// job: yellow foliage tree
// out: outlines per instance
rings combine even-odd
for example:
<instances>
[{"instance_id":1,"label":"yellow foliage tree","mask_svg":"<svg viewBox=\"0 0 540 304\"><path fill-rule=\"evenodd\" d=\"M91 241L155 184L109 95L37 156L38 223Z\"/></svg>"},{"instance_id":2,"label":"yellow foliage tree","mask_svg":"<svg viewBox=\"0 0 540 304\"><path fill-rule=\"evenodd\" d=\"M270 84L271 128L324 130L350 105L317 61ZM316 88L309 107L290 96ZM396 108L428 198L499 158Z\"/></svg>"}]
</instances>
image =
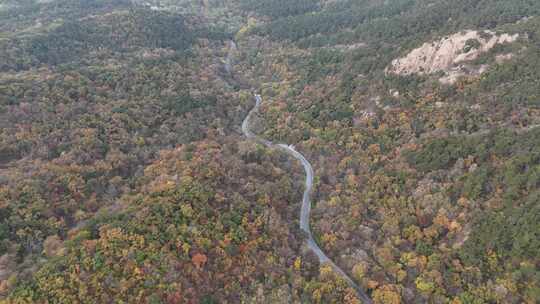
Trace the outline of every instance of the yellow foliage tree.
<instances>
[{"instance_id":1,"label":"yellow foliage tree","mask_svg":"<svg viewBox=\"0 0 540 304\"><path fill-rule=\"evenodd\" d=\"M373 294L373 299L374 303L379 304L400 304L401 302L401 298L396 287L391 285L384 285L374 291Z\"/></svg>"}]
</instances>

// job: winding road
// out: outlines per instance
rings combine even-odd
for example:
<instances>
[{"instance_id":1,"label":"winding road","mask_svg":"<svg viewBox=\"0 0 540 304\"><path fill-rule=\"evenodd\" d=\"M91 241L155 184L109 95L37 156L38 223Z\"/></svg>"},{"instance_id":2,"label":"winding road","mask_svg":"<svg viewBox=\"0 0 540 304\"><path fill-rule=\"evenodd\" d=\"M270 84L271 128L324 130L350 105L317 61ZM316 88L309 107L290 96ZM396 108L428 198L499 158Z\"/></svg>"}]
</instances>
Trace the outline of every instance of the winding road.
<instances>
[{"instance_id":1,"label":"winding road","mask_svg":"<svg viewBox=\"0 0 540 304\"><path fill-rule=\"evenodd\" d=\"M237 49L236 43L234 41L230 41L230 44L227 56L225 62L224 67L226 71L228 74L232 74L232 70L233 54Z\"/></svg>"},{"instance_id":2,"label":"winding road","mask_svg":"<svg viewBox=\"0 0 540 304\"><path fill-rule=\"evenodd\" d=\"M269 141L256 136L249 128L249 123L252 116L259 111L262 101L262 96L255 94L255 105L245 118L242 124L242 131L245 137L249 139L254 140L269 147L276 147L280 148L293 157L300 161L303 165L306 176L300 218L300 227L307 235L307 245L317 256L321 264L329 264L356 292L359 299L364 303L371 304L372 302L368 295L338 266L322 251L315 241L312 234L310 226L311 200L311 196L313 185L314 172L312 166L306 158L291 145L281 144L275 144Z\"/></svg>"}]
</instances>

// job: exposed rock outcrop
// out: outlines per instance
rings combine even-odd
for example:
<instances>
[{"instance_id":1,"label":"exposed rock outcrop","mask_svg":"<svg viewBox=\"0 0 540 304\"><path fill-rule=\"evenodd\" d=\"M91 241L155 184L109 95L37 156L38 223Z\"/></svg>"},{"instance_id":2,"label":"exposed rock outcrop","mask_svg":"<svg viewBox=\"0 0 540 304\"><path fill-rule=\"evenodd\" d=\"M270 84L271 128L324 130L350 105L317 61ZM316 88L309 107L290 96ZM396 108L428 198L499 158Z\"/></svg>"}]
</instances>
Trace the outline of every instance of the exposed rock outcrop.
<instances>
[{"instance_id":1,"label":"exposed rock outcrop","mask_svg":"<svg viewBox=\"0 0 540 304\"><path fill-rule=\"evenodd\" d=\"M482 73L487 69L486 65L474 67L466 64L499 44L515 42L518 38L517 34L513 35L505 34L497 35L493 32L489 31L472 31L470 30L445 37L439 40L424 44L420 47L412 51L404 57L393 60L391 64L387 69L387 72L402 75L418 74L420 75L444 72L446 75L439 80L443 82L452 83L460 76L469 75L478 75ZM505 57L499 57L499 60L503 59L511 58L510 54Z\"/></svg>"}]
</instances>

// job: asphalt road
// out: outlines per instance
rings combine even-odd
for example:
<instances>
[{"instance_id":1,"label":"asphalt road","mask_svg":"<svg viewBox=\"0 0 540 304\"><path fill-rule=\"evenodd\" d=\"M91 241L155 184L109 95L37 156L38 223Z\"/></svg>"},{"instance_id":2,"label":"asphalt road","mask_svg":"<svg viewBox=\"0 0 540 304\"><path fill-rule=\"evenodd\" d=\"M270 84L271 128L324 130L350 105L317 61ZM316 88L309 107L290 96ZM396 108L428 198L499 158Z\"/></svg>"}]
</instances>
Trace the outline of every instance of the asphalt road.
<instances>
[{"instance_id":1,"label":"asphalt road","mask_svg":"<svg viewBox=\"0 0 540 304\"><path fill-rule=\"evenodd\" d=\"M313 237L310 226L311 202L311 196L313 185L314 172L311 164L306 158L291 145L281 144L275 144L267 140L257 137L249 128L249 124L251 117L257 113L262 103L262 96L255 94L255 105L245 118L242 124L242 132L248 139L252 139L269 147L278 147L288 154L301 162L304 168L306 177L300 216L300 228L307 234L307 245L317 256L321 264L328 264L356 291L357 295L362 302L367 304L371 304L372 300L368 296L351 278L324 253L317 244Z\"/></svg>"}]
</instances>

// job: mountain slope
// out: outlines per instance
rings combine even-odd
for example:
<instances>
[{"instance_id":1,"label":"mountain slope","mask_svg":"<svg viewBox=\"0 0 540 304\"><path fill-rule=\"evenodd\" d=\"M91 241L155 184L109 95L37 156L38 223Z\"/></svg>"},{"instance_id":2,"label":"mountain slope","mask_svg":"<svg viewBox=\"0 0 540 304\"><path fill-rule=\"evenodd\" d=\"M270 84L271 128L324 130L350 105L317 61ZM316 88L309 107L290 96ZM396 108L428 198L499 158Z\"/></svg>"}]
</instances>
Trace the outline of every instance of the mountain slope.
<instances>
[{"instance_id":1,"label":"mountain slope","mask_svg":"<svg viewBox=\"0 0 540 304\"><path fill-rule=\"evenodd\" d=\"M395 0L292 1L216 0L113 1L109 0L4 1L0 1L0 295L4 303L107 303L113 301L144 303L360 303L353 289L327 264L319 264L298 224L305 176L301 166L285 154L242 137L240 124L254 103L253 90L265 101L250 121L250 130L260 138L292 144L314 168L311 226L316 243L376 303L537 303L540 299L539 263L540 115L540 4L532 0ZM231 39L239 48L230 53ZM407 73L398 67L406 61Z\"/></svg>"}]
</instances>

